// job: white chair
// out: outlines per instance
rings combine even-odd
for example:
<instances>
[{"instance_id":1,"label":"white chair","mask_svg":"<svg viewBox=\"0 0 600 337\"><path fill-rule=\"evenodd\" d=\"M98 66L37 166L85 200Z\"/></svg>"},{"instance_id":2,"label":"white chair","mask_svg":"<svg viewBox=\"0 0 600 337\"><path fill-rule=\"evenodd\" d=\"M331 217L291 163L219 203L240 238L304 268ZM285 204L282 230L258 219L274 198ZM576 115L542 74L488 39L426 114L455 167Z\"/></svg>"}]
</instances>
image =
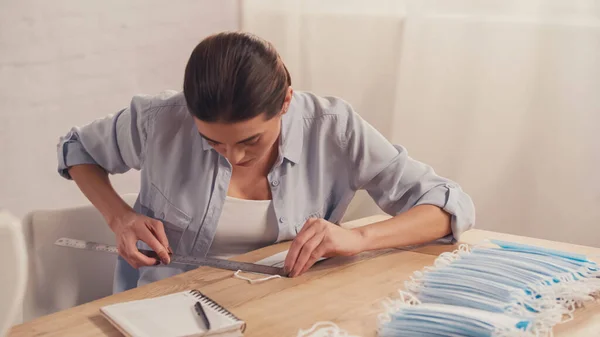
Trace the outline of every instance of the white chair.
<instances>
[{"instance_id":1,"label":"white chair","mask_svg":"<svg viewBox=\"0 0 600 337\"><path fill-rule=\"evenodd\" d=\"M64 237L109 244L115 244L114 234L107 225L99 212L91 205L64 209L32 211L24 217L23 224L29 256L29 280L23 306L23 322L110 295L111 295L116 261L116 255L55 246L54 242L60 237ZM133 205L138 194L127 194L122 197L128 204Z\"/></svg>"},{"instance_id":2,"label":"white chair","mask_svg":"<svg viewBox=\"0 0 600 337\"><path fill-rule=\"evenodd\" d=\"M10 327L15 323L22 299L25 291L25 287L27 276L27 252L20 222L13 216L6 211L0 210L0 255L2 258L2 271L0 275L0 311L0 337L5 335Z\"/></svg>"}]
</instances>

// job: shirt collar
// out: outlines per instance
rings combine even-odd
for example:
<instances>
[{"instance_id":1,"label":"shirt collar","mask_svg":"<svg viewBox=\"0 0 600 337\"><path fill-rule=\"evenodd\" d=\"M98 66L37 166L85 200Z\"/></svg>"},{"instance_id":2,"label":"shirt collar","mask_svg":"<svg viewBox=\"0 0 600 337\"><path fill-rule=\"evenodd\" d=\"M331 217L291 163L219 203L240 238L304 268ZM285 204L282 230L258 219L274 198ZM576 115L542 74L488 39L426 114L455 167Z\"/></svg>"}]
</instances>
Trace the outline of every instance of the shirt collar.
<instances>
[{"instance_id":1,"label":"shirt collar","mask_svg":"<svg viewBox=\"0 0 600 337\"><path fill-rule=\"evenodd\" d=\"M195 133L196 133L199 138L200 136L201 146L203 151L207 151L212 149L212 148L206 139L199 134L196 127L194 126Z\"/></svg>"},{"instance_id":2,"label":"shirt collar","mask_svg":"<svg viewBox=\"0 0 600 337\"><path fill-rule=\"evenodd\" d=\"M303 142L303 133L302 114L299 110L297 102L294 94L288 110L282 117L281 124L281 133L279 149L281 156L294 163L298 163L301 157ZM206 139L198 134L201 139L201 145L203 151L211 150L212 148ZM196 133L198 132L194 126L194 129Z\"/></svg>"},{"instance_id":3,"label":"shirt collar","mask_svg":"<svg viewBox=\"0 0 600 337\"><path fill-rule=\"evenodd\" d=\"M280 155L294 163L298 163L301 157L303 142L303 135L304 133L302 119L302 112L300 111L294 94L288 110L282 117L281 128L280 151Z\"/></svg>"}]
</instances>

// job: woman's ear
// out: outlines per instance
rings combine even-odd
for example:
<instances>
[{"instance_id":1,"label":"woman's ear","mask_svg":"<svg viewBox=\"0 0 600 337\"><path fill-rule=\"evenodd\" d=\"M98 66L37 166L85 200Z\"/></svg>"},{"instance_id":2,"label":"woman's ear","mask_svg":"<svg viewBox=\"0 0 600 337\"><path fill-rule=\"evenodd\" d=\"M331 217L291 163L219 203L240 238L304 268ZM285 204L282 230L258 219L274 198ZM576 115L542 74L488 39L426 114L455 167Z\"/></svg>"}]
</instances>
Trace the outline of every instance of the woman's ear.
<instances>
[{"instance_id":1,"label":"woman's ear","mask_svg":"<svg viewBox=\"0 0 600 337\"><path fill-rule=\"evenodd\" d=\"M283 114L287 113L288 110L293 96L293 89L290 85L287 90L282 109L281 113Z\"/></svg>"}]
</instances>

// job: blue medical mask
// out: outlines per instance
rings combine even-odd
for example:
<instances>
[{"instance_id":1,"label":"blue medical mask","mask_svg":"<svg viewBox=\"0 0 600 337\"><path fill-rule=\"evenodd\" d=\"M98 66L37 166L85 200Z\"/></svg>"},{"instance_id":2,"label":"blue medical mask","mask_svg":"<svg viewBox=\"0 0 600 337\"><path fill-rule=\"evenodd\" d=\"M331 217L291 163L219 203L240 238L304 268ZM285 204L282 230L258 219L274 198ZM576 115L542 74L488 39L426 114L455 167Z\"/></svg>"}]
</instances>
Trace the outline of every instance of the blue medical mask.
<instances>
[{"instance_id":1,"label":"blue medical mask","mask_svg":"<svg viewBox=\"0 0 600 337\"><path fill-rule=\"evenodd\" d=\"M462 244L457 251L441 254L435 261L434 266L425 268L423 272L417 270L405 284L406 288L416 296L415 301L420 304L409 308L401 307L390 311L388 325L382 325L383 332L405 336L440 336L459 335L480 336L497 335L499 326L511 335L530 329L538 333L549 333L554 325L561 321L564 314L570 315L575 306L592 298L589 294L600 291L600 272L597 264L581 255L498 241L492 241L502 248L485 248L479 247L468 249ZM491 323L477 317L468 317L480 312L511 317L517 316L525 320L509 326L496 323ZM463 317L457 317L457 310L473 310L461 313ZM452 307L453 311L441 309ZM446 307L431 307L437 305Z\"/></svg>"},{"instance_id":2,"label":"blue medical mask","mask_svg":"<svg viewBox=\"0 0 600 337\"><path fill-rule=\"evenodd\" d=\"M486 273L490 280L508 285L516 288L520 288L525 289L527 285L527 281L524 280L523 277L517 277L509 273L500 265L500 270L495 268L490 268L489 265L483 266L478 265L474 264L467 264L465 263L461 264L458 263L447 266L444 270L447 270L447 272L459 272L459 270L474 275L471 273L478 273L479 276L482 273Z\"/></svg>"},{"instance_id":3,"label":"blue medical mask","mask_svg":"<svg viewBox=\"0 0 600 337\"><path fill-rule=\"evenodd\" d=\"M567 261L561 258L555 258L548 256L530 255L520 252L503 251L502 249L493 249L475 248L472 253L455 262L459 264L467 262L473 263L479 261L495 261L491 263L501 263L511 267L506 273L521 277L528 280L530 289L540 289L538 285L542 285L554 287L557 283L587 280L597 272L595 266L578 266L571 260Z\"/></svg>"},{"instance_id":4,"label":"blue medical mask","mask_svg":"<svg viewBox=\"0 0 600 337\"><path fill-rule=\"evenodd\" d=\"M487 296L471 292L458 290L423 287L417 295L420 301L424 303L433 303L453 305L462 306L494 312L503 313L507 309L507 305L504 301L493 299Z\"/></svg>"},{"instance_id":5,"label":"blue medical mask","mask_svg":"<svg viewBox=\"0 0 600 337\"><path fill-rule=\"evenodd\" d=\"M424 303L412 306L405 306L389 314L389 321L380 325L378 336L382 337L395 336L474 336L479 337L498 336L498 332L502 332L509 336L523 335L532 336L531 329L533 325L530 320L469 308L439 304L428 304Z\"/></svg>"},{"instance_id":6,"label":"blue medical mask","mask_svg":"<svg viewBox=\"0 0 600 337\"><path fill-rule=\"evenodd\" d=\"M492 271L498 274L522 281L529 284L530 283L540 282L543 278L539 274L535 273L530 270L516 267L509 264L506 261L490 259L484 259L477 257L469 259L465 258L455 262L450 266L456 267L475 268L484 273L488 273Z\"/></svg>"},{"instance_id":7,"label":"blue medical mask","mask_svg":"<svg viewBox=\"0 0 600 337\"><path fill-rule=\"evenodd\" d=\"M597 273L597 268L595 264L586 262L582 263L575 261L547 255L531 254L526 253L493 248L483 249L474 249L470 258L477 255L484 255L490 259L503 260L507 263L518 268L522 271L528 269L536 273L546 277L546 280L553 280L556 284L562 280L580 280ZM560 276L552 279L551 276Z\"/></svg>"},{"instance_id":8,"label":"blue medical mask","mask_svg":"<svg viewBox=\"0 0 600 337\"><path fill-rule=\"evenodd\" d=\"M482 273L486 274L487 278L492 281L510 286L515 288L526 289L527 283L522 277L517 277L511 274L493 269L488 266L471 265L466 263L460 264L459 263L448 266L444 271L452 273L452 272L461 273L472 276L476 277L480 277Z\"/></svg>"},{"instance_id":9,"label":"blue medical mask","mask_svg":"<svg viewBox=\"0 0 600 337\"><path fill-rule=\"evenodd\" d=\"M541 286L563 282L559 276L554 279L553 275L566 274L573 265L559 263L555 265L553 259L526 257L522 259L517 258L518 252L507 252L497 249L474 249L470 252L461 253L459 258L440 267L432 268L422 274L412 283L407 281L407 288L417 294L423 302L440 303L465 306L497 312L504 308L497 303L505 302L504 312L527 314L545 322L558 323L563 313L568 313L568 297L580 298L587 293L589 288L584 287L576 291L571 284L561 288L550 288ZM470 298L474 294L477 298Z\"/></svg>"},{"instance_id":10,"label":"blue medical mask","mask_svg":"<svg viewBox=\"0 0 600 337\"><path fill-rule=\"evenodd\" d=\"M413 292L423 303L439 303L464 306L496 312L505 312L505 311L535 314L539 314L544 320L548 316L556 317L557 311L561 309L555 299L549 296L534 296L523 287L517 287L502 283L502 279L491 280L486 273L479 273L449 266L436 271L430 271L423 274L421 278L412 284L408 283L406 288ZM466 272L471 274L466 276Z\"/></svg>"},{"instance_id":11,"label":"blue medical mask","mask_svg":"<svg viewBox=\"0 0 600 337\"><path fill-rule=\"evenodd\" d=\"M425 286L434 287L454 287L476 292L502 300L510 297L511 293L514 289L504 284L498 283L488 279L475 277L461 273L454 273L450 275L441 271L427 272L423 281Z\"/></svg>"},{"instance_id":12,"label":"blue medical mask","mask_svg":"<svg viewBox=\"0 0 600 337\"><path fill-rule=\"evenodd\" d=\"M595 267L593 263L587 262L579 262L577 261L554 256L524 252L492 248L483 249L479 248L474 250L474 253L497 256L510 257L529 262L539 263L539 264L558 272L573 270L577 270L582 268Z\"/></svg>"},{"instance_id":13,"label":"blue medical mask","mask_svg":"<svg viewBox=\"0 0 600 337\"><path fill-rule=\"evenodd\" d=\"M548 277L553 275L552 272L538 265L532 264L527 261L523 261L512 258L509 256L502 255L491 252L484 251L484 249L480 249L479 251L475 251L470 254L461 257L461 260L467 261L474 260L481 261L482 257L486 261L494 262L506 265L511 267L511 269L519 270L530 271L548 276Z\"/></svg>"},{"instance_id":14,"label":"blue medical mask","mask_svg":"<svg viewBox=\"0 0 600 337\"><path fill-rule=\"evenodd\" d=\"M595 263L589 260L585 255L581 254L572 253L556 250L535 246L493 239L489 241L493 243L504 249L508 249L516 251L540 253L541 254L559 257L581 262L586 262Z\"/></svg>"}]
</instances>

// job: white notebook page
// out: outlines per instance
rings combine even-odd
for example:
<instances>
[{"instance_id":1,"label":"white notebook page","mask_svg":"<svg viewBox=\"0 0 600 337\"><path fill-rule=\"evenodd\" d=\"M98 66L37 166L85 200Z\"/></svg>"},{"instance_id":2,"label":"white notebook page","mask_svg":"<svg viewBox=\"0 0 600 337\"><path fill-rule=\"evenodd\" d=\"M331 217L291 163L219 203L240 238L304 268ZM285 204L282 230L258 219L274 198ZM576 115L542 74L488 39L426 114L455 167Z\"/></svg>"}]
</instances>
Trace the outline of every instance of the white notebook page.
<instances>
[{"instance_id":1,"label":"white notebook page","mask_svg":"<svg viewBox=\"0 0 600 337\"><path fill-rule=\"evenodd\" d=\"M234 336L243 336L239 330L243 322L238 322L205 304L202 305L211 325L211 329L208 334L201 317L196 312L194 306L198 299L186 291L154 298L128 302L103 307L101 311L123 330L134 337L205 336L213 335L233 337ZM232 333L223 334L226 330Z\"/></svg>"}]
</instances>

